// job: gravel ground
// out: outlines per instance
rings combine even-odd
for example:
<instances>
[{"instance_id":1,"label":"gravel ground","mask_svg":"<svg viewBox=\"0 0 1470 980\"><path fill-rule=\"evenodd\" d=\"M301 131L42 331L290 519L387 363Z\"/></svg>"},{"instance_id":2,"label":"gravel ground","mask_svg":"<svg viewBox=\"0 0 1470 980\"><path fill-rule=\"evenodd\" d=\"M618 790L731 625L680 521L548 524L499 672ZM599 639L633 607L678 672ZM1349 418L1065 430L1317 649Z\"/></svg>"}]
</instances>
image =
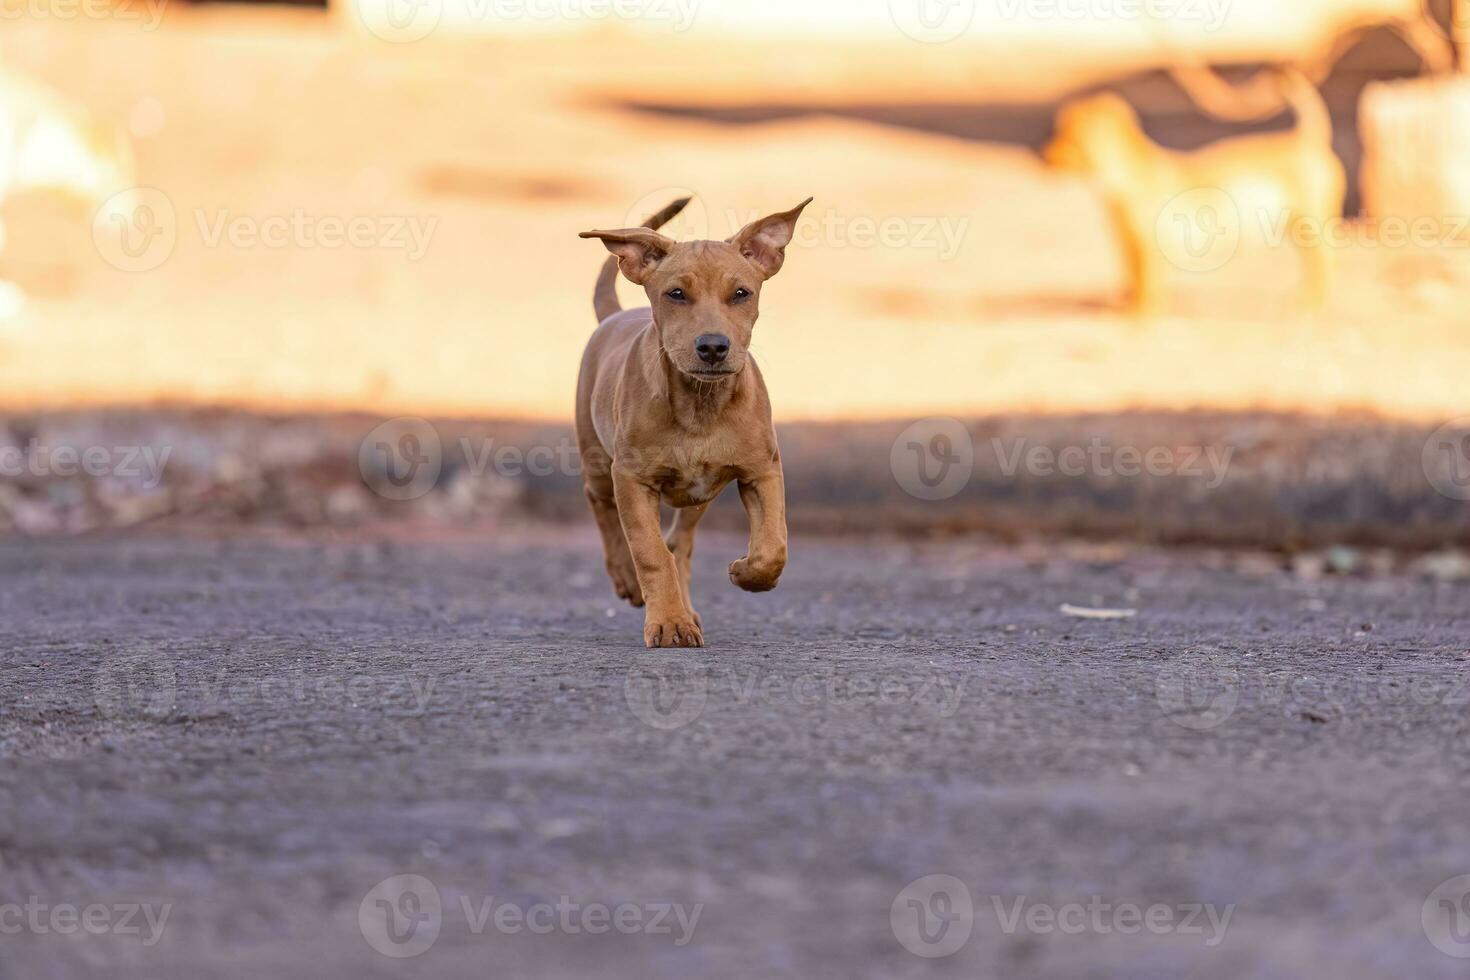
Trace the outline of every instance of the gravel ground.
<instances>
[{"instance_id":1,"label":"gravel ground","mask_svg":"<svg viewBox=\"0 0 1470 980\"><path fill-rule=\"evenodd\" d=\"M766 597L738 593L724 578L741 540L711 534L696 557L696 592L710 646L676 654L641 649L638 612L614 606L590 529L455 537L213 537L179 532L0 542L0 977L714 977L1463 977L1468 903L1454 877L1470 873L1466 833L1470 619L1467 586L1397 577L1301 577L1252 557L1078 546L1008 549L977 544L797 540L782 588ZM1137 609L1135 618L1099 621L1063 615L1060 605Z\"/></svg>"}]
</instances>

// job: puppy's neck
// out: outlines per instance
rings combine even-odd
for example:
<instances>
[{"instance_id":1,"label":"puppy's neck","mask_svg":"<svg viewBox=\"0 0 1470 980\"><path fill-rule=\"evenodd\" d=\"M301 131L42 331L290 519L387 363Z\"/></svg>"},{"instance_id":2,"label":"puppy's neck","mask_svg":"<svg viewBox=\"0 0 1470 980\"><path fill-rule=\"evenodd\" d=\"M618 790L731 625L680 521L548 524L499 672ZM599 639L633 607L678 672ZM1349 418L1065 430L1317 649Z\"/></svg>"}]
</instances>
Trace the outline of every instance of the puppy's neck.
<instances>
[{"instance_id":1,"label":"puppy's neck","mask_svg":"<svg viewBox=\"0 0 1470 980\"><path fill-rule=\"evenodd\" d=\"M704 431L713 427L736 399L745 382L746 371L716 380L706 380L690 377L676 367L666 353L660 351L663 373L663 380L673 418L681 427L693 431Z\"/></svg>"},{"instance_id":2,"label":"puppy's neck","mask_svg":"<svg viewBox=\"0 0 1470 980\"><path fill-rule=\"evenodd\" d=\"M686 431L698 433L712 429L733 409L745 403L752 373L752 361L747 357L745 368L737 374L715 380L707 380L691 377L678 369L664 348L657 325L650 320L631 351L631 359L637 364L653 400L666 405L672 421Z\"/></svg>"}]
</instances>

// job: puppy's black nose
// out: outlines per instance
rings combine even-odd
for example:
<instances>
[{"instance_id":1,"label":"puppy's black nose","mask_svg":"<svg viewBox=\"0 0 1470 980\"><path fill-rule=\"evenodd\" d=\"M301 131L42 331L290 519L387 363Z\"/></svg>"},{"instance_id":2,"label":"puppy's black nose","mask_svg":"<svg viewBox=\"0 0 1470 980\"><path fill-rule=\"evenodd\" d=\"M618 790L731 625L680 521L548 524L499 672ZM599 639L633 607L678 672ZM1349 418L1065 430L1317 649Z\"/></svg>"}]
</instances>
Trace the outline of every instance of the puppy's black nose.
<instances>
[{"instance_id":1,"label":"puppy's black nose","mask_svg":"<svg viewBox=\"0 0 1470 980\"><path fill-rule=\"evenodd\" d=\"M701 360L710 365L717 365L725 360L729 350L730 344L728 337L718 334L707 334L697 337L695 345L695 350Z\"/></svg>"}]
</instances>

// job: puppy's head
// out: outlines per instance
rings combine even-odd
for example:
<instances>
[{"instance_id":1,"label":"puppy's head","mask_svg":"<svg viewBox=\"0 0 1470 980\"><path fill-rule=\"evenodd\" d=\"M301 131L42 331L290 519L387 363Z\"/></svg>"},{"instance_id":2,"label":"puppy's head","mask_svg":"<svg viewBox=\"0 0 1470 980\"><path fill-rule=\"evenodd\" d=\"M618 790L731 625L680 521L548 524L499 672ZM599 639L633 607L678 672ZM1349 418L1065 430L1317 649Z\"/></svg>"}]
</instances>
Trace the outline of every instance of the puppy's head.
<instances>
[{"instance_id":1,"label":"puppy's head","mask_svg":"<svg viewBox=\"0 0 1470 980\"><path fill-rule=\"evenodd\" d=\"M616 257L623 276L646 289L663 349L677 370L691 377L712 382L741 373L747 361L749 344L757 318L762 284L782 269L786 249L794 236L796 223L810 198L792 210L764 217L750 224L728 240L678 243L649 228L583 232L581 238L599 238Z\"/></svg>"},{"instance_id":2,"label":"puppy's head","mask_svg":"<svg viewBox=\"0 0 1470 980\"><path fill-rule=\"evenodd\" d=\"M1063 107L1057 116L1055 136L1042 153L1048 164L1063 170L1093 174L1115 170L1137 156L1140 145L1145 138L1136 113L1124 99L1112 93L1103 93L1070 103Z\"/></svg>"}]
</instances>

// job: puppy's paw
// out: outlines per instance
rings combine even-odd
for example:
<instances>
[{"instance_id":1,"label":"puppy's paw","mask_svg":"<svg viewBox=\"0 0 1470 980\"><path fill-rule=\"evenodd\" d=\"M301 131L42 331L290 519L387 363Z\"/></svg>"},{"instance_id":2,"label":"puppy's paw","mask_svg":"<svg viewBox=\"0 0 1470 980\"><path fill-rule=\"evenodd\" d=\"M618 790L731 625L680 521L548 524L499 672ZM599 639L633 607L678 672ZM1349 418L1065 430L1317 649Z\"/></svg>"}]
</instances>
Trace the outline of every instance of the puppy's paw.
<instances>
[{"instance_id":1,"label":"puppy's paw","mask_svg":"<svg viewBox=\"0 0 1470 980\"><path fill-rule=\"evenodd\" d=\"M765 564L753 562L748 558L742 558L729 565L729 577L733 584L746 591L753 592L763 592L773 590L777 585L781 574L784 569L784 564L769 563Z\"/></svg>"},{"instance_id":2,"label":"puppy's paw","mask_svg":"<svg viewBox=\"0 0 1470 980\"><path fill-rule=\"evenodd\" d=\"M623 564L608 562L607 571L618 597L627 601L635 608L644 607L644 599L634 570L630 563Z\"/></svg>"},{"instance_id":3,"label":"puppy's paw","mask_svg":"<svg viewBox=\"0 0 1470 980\"><path fill-rule=\"evenodd\" d=\"M647 648L677 647L702 647L704 643L703 633L695 615L688 611L682 611L674 615L656 619L650 616L646 621L644 632L645 644Z\"/></svg>"}]
</instances>

